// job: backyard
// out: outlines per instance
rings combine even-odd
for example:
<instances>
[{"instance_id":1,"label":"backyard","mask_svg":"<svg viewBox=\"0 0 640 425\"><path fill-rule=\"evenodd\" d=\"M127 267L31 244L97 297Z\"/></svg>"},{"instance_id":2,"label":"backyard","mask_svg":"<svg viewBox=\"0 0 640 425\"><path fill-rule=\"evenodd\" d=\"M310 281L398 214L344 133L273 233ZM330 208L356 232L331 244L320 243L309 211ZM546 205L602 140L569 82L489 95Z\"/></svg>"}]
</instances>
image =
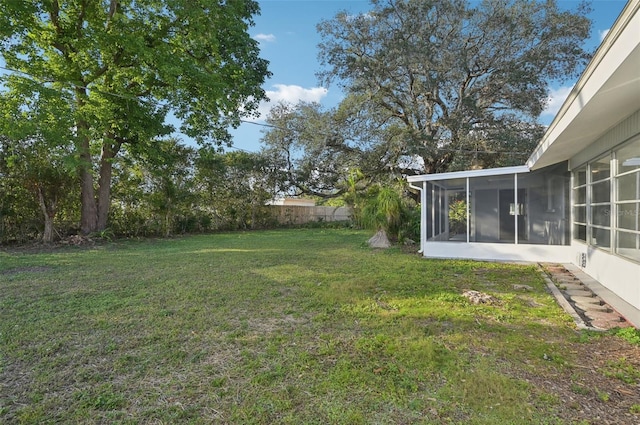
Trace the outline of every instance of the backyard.
<instances>
[{"instance_id":1,"label":"backyard","mask_svg":"<svg viewBox=\"0 0 640 425\"><path fill-rule=\"evenodd\" d=\"M372 250L365 245L369 233L347 229L291 229L268 231L228 233L153 240L104 241L95 245L17 248L0 250L0 422L10 424L97 423L340 424L640 424L640 335L633 330L597 332L577 331L570 318L547 292L538 266L466 261L428 260L409 249ZM474 305L461 295L466 289L491 294L497 303Z\"/></svg>"}]
</instances>

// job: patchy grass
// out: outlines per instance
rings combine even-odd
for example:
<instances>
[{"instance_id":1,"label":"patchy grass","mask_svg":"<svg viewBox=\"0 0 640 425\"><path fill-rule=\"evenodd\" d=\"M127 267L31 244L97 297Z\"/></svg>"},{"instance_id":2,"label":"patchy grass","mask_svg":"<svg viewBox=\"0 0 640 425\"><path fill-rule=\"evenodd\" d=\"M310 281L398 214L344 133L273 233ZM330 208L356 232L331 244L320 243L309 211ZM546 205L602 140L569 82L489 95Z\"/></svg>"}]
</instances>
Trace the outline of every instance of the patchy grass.
<instances>
[{"instance_id":1,"label":"patchy grass","mask_svg":"<svg viewBox=\"0 0 640 425\"><path fill-rule=\"evenodd\" d=\"M68 248L37 253L0 253L0 423L122 423L365 424L449 424L570 424L582 418L566 404L565 395L591 397L611 411L615 393L604 385L591 385L579 365L581 352L590 351L589 345L621 339L611 334L594 337L578 332L545 289L537 267L480 262L428 260L395 249L380 252L363 247L367 234L351 230L301 229L197 236L163 241L120 242L89 248ZM638 384L639 373L633 357L613 357L595 372L598 379L610 378L619 386ZM468 288L488 293L500 300L496 305L472 305L460 294ZM630 397L620 407L632 419L638 419L640 400ZM532 290L514 289L514 284L531 286Z\"/></svg>"}]
</instances>

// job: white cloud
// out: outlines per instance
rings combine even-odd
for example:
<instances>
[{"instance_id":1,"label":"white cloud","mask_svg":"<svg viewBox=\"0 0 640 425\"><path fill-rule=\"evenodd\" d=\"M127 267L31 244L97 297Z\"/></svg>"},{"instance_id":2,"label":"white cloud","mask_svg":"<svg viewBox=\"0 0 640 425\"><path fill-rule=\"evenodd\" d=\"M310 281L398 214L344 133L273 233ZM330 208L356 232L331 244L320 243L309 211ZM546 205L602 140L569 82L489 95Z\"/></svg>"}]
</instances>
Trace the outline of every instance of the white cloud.
<instances>
[{"instance_id":1,"label":"white cloud","mask_svg":"<svg viewBox=\"0 0 640 425\"><path fill-rule=\"evenodd\" d=\"M548 115L555 116L574 86L564 86L556 89L552 89L549 94L548 101L547 105L542 114L543 115Z\"/></svg>"},{"instance_id":2,"label":"white cloud","mask_svg":"<svg viewBox=\"0 0 640 425\"><path fill-rule=\"evenodd\" d=\"M260 33L256 35L253 38L260 42L275 42L276 40L276 36L272 34L266 34Z\"/></svg>"},{"instance_id":3,"label":"white cloud","mask_svg":"<svg viewBox=\"0 0 640 425\"><path fill-rule=\"evenodd\" d=\"M328 90L323 87L304 88L300 86L296 85L275 84L273 87L277 90L267 90L266 93L271 102L276 102L281 101L294 104L300 101L311 102L318 102L327 95Z\"/></svg>"},{"instance_id":4,"label":"white cloud","mask_svg":"<svg viewBox=\"0 0 640 425\"><path fill-rule=\"evenodd\" d=\"M598 31L600 42L602 42L608 33L609 31L609 29L605 29L607 30L602 30Z\"/></svg>"},{"instance_id":5,"label":"white cloud","mask_svg":"<svg viewBox=\"0 0 640 425\"><path fill-rule=\"evenodd\" d=\"M361 18L371 21L375 19L375 16L370 12L364 12L366 13L351 14L347 14L345 19L349 22L354 21Z\"/></svg>"},{"instance_id":6,"label":"white cloud","mask_svg":"<svg viewBox=\"0 0 640 425\"><path fill-rule=\"evenodd\" d=\"M273 90L266 90L266 95L269 99L269 101L262 101L259 106L258 111L260 113L260 117L256 118L251 118L252 121L256 121L263 120L271 109L276 103L281 102L292 104L296 104L301 101L306 102L319 102L327 95L328 91L325 87L320 87L304 88L297 85L273 84Z\"/></svg>"}]
</instances>

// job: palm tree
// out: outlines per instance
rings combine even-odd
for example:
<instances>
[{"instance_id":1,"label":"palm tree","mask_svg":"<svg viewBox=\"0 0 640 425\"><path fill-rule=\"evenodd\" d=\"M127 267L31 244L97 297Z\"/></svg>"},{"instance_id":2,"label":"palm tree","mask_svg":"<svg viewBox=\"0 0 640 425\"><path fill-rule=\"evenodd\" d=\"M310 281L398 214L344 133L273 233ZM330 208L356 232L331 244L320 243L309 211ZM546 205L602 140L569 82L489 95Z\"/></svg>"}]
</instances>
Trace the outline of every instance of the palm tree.
<instances>
[{"instance_id":1,"label":"palm tree","mask_svg":"<svg viewBox=\"0 0 640 425\"><path fill-rule=\"evenodd\" d=\"M375 196L371 197L366 204L362 211L361 216L363 226L376 231L376 233L368 242L371 247L385 248L390 247L391 243L389 237L393 239L397 238L402 220L403 214L406 208L401 195L397 190L391 187L380 187Z\"/></svg>"}]
</instances>

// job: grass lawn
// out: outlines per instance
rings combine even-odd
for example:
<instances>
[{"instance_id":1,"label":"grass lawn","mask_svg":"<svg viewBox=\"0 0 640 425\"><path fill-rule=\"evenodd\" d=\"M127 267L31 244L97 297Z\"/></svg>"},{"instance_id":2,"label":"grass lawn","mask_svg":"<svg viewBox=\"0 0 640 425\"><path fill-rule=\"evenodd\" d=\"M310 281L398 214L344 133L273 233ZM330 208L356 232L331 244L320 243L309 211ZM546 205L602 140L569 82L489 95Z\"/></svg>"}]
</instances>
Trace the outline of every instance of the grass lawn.
<instances>
[{"instance_id":1,"label":"grass lawn","mask_svg":"<svg viewBox=\"0 0 640 425\"><path fill-rule=\"evenodd\" d=\"M640 423L639 372L634 356L638 349L615 335L579 332L548 293L537 267L478 262L430 260L396 249L377 251L364 246L368 233L350 230L304 229L204 235L165 240L117 242L85 248L60 248L40 252L0 251L0 423L93 423L348 424L601 424L583 411L587 402L619 416L619 423ZM497 305L472 305L460 294L468 288L488 293L499 299ZM612 346L619 347L605 358L593 354ZM514 284L531 286L532 290L513 289Z\"/></svg>"}]
</instances>

